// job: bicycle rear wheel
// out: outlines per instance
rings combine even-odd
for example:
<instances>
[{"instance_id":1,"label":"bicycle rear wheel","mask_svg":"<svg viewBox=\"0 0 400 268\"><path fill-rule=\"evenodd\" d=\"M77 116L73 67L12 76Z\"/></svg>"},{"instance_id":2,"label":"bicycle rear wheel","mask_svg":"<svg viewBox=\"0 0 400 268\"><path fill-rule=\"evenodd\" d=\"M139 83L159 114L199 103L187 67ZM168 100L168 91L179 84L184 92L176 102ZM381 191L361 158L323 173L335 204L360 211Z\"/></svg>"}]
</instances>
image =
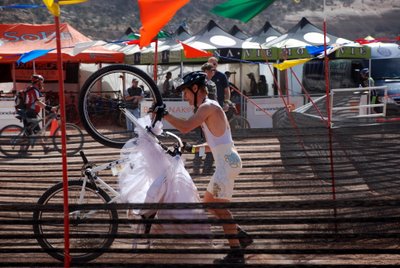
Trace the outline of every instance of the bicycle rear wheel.
<instances>
[{"instance_id":1,"label":"bicycle rear wheel","mask_svg":"<svg viewBox=\"0 0 400 268\"><path fill-rule=\"evenodd\" d=\"M15 158L16 157L23 156L27 152L29 145L29 139L25 134L22 127L18 125L8 125L0 130L0 151L6 156Z\"/></svg>"},{"instance_id":2,"label":"bicycle rear wheel","mask_svg":"<svg viewBox=\"0 0 400 268\"><path fill-rule=\"evenodd\" d=\"M74 124L68 123L66 123L66 136L67 148L66 148L68 157L69 156L71 156L77 153L82 149L84 142L84 136L82 131L79 127ZM58 127L55 132L53 136L53 143L56 149L61 153L62 151L61 131L61 127Z\"/></svg>"},{"instance_id":3,"label":"bicycle rear wheel","mask_svg":"<svg viewBox=\"0 0 400 268\"><path fill-rule=\"evenodd\" d=\"M243 129L249 129L250 127L250 125L248 121L244 118L240 116L234 116L229 122L230 126L232 131Z\"/></svg>"},{"instance_id":4,"label":"bicycle rear wheel","mask_svg":"<svg viewBox=\"0 0 400 268\"><path fill-rule=\"evenodd\" d=\"M119 64L104 67L92 74L83 85L79 101L79 111L83 125L89 134L96 140L104 145L116 148L120 148L133 136L132 131L128 131L126 126L121 126L119 122L120 108L120 104L124 105L124 93L131 85L132 78L139 80L138 85L142 87L144 91L144 99L140 104L140 116L146 115L150 106L154 103L161 106L162 100L161 95L154 81L144 72L139 69L129 65Z\"/></svg>"},{"instance_id":5,"label":"bicycle rear wheel","mask_svg":"<svg viewBox=\"0 0 400 268\"><path fill-rule=\"evenodd\" d=\"M71 262L86 262L94 259L103 254L105 250L109 248L113 242L118 229L118 214L116 209L98 210L82 210L69 211L70 227L70 250ZM38 205L45 205L49 210L36 210L33 214L33 230L36 238L40 246L51 256L61 261L64 261L64 226L63 222L64 214L62 208L63 202L63 183L58 183L49 189L42 195L38 201ZM95 188L93 184L86 183L84 197L82 201L79 200L83 185L83 181L78 180L68 182L68 189L69 205L102 204L108 203L111 199L104 190Z\"/></svg>"}]
</instances>

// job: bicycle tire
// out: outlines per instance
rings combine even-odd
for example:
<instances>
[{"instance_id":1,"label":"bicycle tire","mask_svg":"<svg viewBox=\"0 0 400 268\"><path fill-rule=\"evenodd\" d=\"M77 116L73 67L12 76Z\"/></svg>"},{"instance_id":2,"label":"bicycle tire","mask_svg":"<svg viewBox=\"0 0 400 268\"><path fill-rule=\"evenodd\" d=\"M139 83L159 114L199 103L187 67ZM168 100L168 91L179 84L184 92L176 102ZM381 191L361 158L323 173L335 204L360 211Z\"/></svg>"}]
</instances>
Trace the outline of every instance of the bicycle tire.
<instances>
[{"instance_id":1,"label":"bicycle tire","mask_svg":"<svg viewBox=\"0 0 400 268\"><path fill-rule=\"evenodd\" d=\"M8 125L0 130L0 150L5 156L13 158L19 157L26 153L28 149L29 145L29 139L24 134L24 130L22 126L16 125Z\"/></svg>"},{"instance_id":2,"label":"bicycle tire","mask_svg":"<svg viewBox=\"0 0 400 268\"><path fill-rule=\"evenodd\" d=\"M250 127L250 123L243 117L239 116L235 116L229 121L230 127L232 131L243 129L249 129Z\"/></svg>"},{"instance_id":3,"label":"bicycle tire","mask_svg":"<svg viewBox=\"0 0 400 268\"><path fill-rule=\"evenodd\" d=\"M131 80L134 78L139 81L139 86L143 86L145 94L145 98L141 103L141 114L147 114L146 107L151 106L153 102L157 105L162 105L162 98L157 86L151 78L146 73L135 67L123 64L117 64L101 68L90 76L83 85L79 99L79 113L81 117L81 121L88 133L97 141L106 146L117 148L121 148L132 136L132 131L128 131L125 127L119 125L119 115L120 113L119 104L125 104L121 97L126 89L131 85Z\"/></svg>"},{"instance_id":4,"label":"bicycle tire","mask_svg":"<svg viewBox=\"0 0 400 268\"><path fill-rule=\"evenodd\" d=\"M90 221L74 218L77 211L70 211L70 249L71 263L76 263L87 262L97 258L101 255L110 247L114 240L118 230L118 214L117 209L99 210L89 216L93 216ZM33 229L35 237L41 247L51 256L61 261L64 261L64 226L63 222L64 214L62 210L48 209L50 210L36 210L33 214ZM38 205L59 206L63 205L63 183L61 182L48 189L38 200ZM100 198L102 203L108 203L111 199L105 191L99 188L96 189L93 184L87 183L85 187L85 204L99 204ZM68 182L69 200L69 205L77 205L79 201L79 195L83 185L83 180L72 180ZM90 236L94 231L97 236Z\"/></svg>"},{"instance_id":5,"label":"bicycle tire","mask_svg":"<svg viewBox=\"0 0 400 268\"><path fill-rule=\"evenodd\" d=\"M77 125L70 123L66 123L66 136L67 148L66 148L68 156L72 156L79 152L82 148L84 143L84 136L82 131ZM61 131L61 127L58 127L55 132L52 139L53 139L53 144L57 151L61 153L62 152Z\"/></svg>"}]
</instances>

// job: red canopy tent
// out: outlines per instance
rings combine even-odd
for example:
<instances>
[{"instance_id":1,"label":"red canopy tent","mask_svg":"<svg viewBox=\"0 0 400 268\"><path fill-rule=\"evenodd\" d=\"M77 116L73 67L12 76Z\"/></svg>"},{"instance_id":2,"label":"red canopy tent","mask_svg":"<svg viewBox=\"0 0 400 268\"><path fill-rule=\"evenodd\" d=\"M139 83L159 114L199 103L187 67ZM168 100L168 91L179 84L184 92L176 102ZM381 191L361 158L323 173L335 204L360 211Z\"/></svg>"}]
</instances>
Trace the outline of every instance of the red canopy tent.
<instances>
[{"instance_id":1,"label":"red canopy tent","mask_svg":"<svg viewBox=\"0 0 400 268\"><path fill-rule=\"evenodd\" d=\"M35 62L57 62L55 28L54 24L0 24L0 63L15 63L23 53L41 49L46 50L55 49L45 55L35 59ZM119 52L109 50L103 47L93 47L86 50L75 56L71 56L72 51L74 46L79 43L93 41L79 32L67 23L63 23L60 28L61 36L61 42L63 62L98 63L121 63L124 59L124 54Z\"/></svg>"}]
</instances>

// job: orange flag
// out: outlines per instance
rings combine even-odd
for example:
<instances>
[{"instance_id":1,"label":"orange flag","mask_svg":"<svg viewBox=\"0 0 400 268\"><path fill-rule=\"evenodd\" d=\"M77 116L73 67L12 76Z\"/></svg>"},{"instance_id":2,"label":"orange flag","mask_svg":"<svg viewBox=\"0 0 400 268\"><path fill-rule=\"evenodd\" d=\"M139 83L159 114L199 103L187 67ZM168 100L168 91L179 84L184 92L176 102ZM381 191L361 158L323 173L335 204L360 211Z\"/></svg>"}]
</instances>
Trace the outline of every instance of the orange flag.
<instances>
[{"instance_id":1,"label":"orange flag","mask_svg":"<svg viewBox=\"0 0 400 268\"><path fill-rule=\"evenodd\" d=\"M58 128L58 121L56 119L52 119L51 124L50 131L50 135L53 136Z\"/></svg>"},{"instance_id":2,"label":"orange flag","mask_svg":"<svg viewBox=\"0 0 400 268\"><path fill-rule=\"evenodd\" d=\"M202 50L194 48L188 45L181 42L180 42L182 45L184 50L184 54L186 58L198 58L209 57L213 55L212 53Z\"/></svg>"},{"instance_id":3,"label":"orange flag","mask_svg":"<svg viewBox=\"0 0 400 268\"><path fill-rule=\"evenodd\" d=\"M172 18L178 10L191 0L138 0L140 15L142 26L140 29L140 46L141 48L150 44L152 40L158 33Z\"/></svg>"}]
</instances>

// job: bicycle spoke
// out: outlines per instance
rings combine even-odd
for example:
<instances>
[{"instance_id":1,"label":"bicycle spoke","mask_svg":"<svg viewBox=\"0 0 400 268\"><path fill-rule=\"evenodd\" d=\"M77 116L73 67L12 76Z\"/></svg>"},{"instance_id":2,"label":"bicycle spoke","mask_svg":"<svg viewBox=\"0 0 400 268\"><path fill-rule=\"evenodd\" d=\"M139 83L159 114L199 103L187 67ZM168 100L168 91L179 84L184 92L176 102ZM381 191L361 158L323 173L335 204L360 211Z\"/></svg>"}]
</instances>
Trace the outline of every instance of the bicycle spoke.
<instances>
[{"instance_id":1,"label":"bicycle spoke","mask_svg":"<svg viewBox=\"0 0 400 268\"><path fill-rule=\"evenodd\" d=\"M144 99L140 104L138 114L133 114L137 117L141 117L147 114L148 108L155 102L161 105L162 101L161 96L156 85L147 74L131 65L112 65L101 69L90 76L83 86L79 101L79 109L82 121L89 134L95 139L104 145L119 148L123 146L128 140L134 136L133 132L127 127L128 121L124 126L120 123L128 120L121 119L121 112L120 108L121 104L129 109L129 102L123 101L126 94L126 90L130 87L132 79L138 79L138 86L143 88L144 94Z\"/></svg>"}]
</instances>

